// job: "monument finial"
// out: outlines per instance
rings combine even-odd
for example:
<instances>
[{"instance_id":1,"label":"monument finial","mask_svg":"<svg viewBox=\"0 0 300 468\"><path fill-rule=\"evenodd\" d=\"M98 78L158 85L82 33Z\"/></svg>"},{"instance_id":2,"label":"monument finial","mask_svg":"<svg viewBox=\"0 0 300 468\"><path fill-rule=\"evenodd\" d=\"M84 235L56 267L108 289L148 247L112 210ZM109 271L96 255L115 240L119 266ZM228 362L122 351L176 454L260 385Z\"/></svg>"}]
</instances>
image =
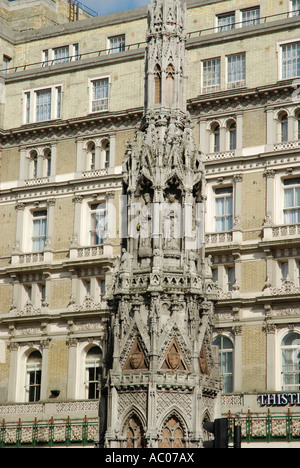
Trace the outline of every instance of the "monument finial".
<instances>
[{"instance_id":1,"label":"monument finial","mask_svg":"<svg viewBox=\"0 0 300 468\"><path fill-rule=\"evenodd\" d=\"M146 55L146 68L147 70L145 110L162 108L167 110L180 110L185 113L186 111L186 98L187 62L185 45L186 39L185 25L186 9L185 4L180 0L157 0L149 5L148 14L148 24L147 39L148 45Z\"/></svg>"}]
</instances>

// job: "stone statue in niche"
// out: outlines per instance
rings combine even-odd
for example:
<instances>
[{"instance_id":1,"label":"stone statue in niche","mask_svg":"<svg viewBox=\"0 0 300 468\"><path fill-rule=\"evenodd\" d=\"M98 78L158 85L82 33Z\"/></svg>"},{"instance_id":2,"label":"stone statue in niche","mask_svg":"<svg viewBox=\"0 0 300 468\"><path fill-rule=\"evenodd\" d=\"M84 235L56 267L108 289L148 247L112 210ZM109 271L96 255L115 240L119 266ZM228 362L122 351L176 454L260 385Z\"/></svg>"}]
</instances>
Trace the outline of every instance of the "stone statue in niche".
<instances>
[{"instance_id":1,"label":"stone statue in niche","mask_svg":"<svg viewBox=\"0 0 300 468\"><path fill-rule=\"evenodd\" d=\"M144 201L144 204L141 211L140 221L138 225L139 235L139 257L147 257L152 255L151 237L152 229L152 214L151 201L151 197L149 193L145 193L143 197Z\"/></svg>"},{"instance_id":2,"label":"stone statue in niche","mask_svg":"<svg viewBox=\"0 0 300 468\"><path fill-rule=\"evenodd\" d=\"M167 203L164 204L163 217L163 226L164 248L167 250L180 250L180 246L181 226L180 227L181 219L181 207L174 193L169 193L167 197Z\"/></svg>"},{"instance_id":3,"label":"stone statue in niche","mask_svg":"<svg viewBox=\"0 0 300 468\"><path fill-rule=\"evenodd\" d=\"M124 247L122 250L122 255L120 263L120 271L123 272L130 272L132 267L133 255L128 252L127 251Z\"/></svg>"}]
</instances>

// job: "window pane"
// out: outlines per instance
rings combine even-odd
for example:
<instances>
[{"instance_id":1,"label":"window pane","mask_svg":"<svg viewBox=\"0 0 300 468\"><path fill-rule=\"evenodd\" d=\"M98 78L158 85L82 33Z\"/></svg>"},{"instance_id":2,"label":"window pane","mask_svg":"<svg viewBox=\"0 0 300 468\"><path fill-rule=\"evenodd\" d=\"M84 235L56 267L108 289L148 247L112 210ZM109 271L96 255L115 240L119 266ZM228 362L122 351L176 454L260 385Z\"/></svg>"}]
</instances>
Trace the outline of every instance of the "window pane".
<instances>
[{"instance_id":1,"label":"window pane","mask_svg":"<svg viewBox=\"0 0 300 468\"><path fill-rule=\"evenodd\" d=\"M57 119L61 118L61 99L62 95L61 91L61 87L59 87L56 89L57 93L57 113L56 117Z\"/></svg>"},{"instance_id":2,"label":"window pane","mask_svg":"<svg viewBox=\"0 0 300 468\"><path fill-rule=\"evenodd\" d=\"M203 64L203 88L208 87L219 86L220 84L220 59L218 58L219 59L215 59L204 61Z\"/></svg>"},{"instance_id":3,"label":"window pane","mask_svg":"<svg viewBox=\"0 0 300 468\"><path fill-rule=\"evenodd\" d=\"M300 187L297 187L293 190L295 190L295 205L296 207L300 207Z\"/></svg>"},{"instance_id":4,"label":"window pane","mask_svg":"<svg viewBox=\"0 0 300 468\"><path fill-rule=\"evenodd\" d=\"M218 18L218 28L219 32L235 29L235 13L229 13L231 14L221 15Z\"/></svg>"},{"instance_id":5,"label":"window pane","mask_svg":"<svg viewBox=\"0 0 300 468\"><path fill-rule=\"evenodd\" d=\"M284 206L287 208L292 207L294 206L293 195L293 189L285 189L284 192Z\"/></svg>"},{"instance_id":6,"label":"window pane","mask_svg":"<svg viewBox=\"0 0 300 468\"><path fill-rule=\"evenodd\" d=\"M93 82L93 95L92 108L92 112L102 111L103 110L107 110L108 108L108 86L109 84L108 79L105 79Z\"/></svg>"},{"instance_id":7,"label":"window pane","mask_svg":"<svg viewBox=\"0 0 300 468\"><path fill-rule=\"evenodd\" d=\"M51 119L51 90L44 90L42 91L37 91L36 94L36 120L37 122Z\"/></svg>"},{"instance_id":8,"label":"window pane","mask_svg":"<svg viewBox=\"0 0 300 468\"><path fill-rule=\"evenodd\" d=\"M106 224L107 220L106 215L106 204L100 204L98 205L91 205L91 228L90 232L91 234L91 245L98 245L103 243L106 237Z\"/></svg>"},{"instance_id":9,"label":"window pane","mask_svg":"<svg viewBox=\"0 0 300 468\"><path fill-rule=\"evenodd\" d=\"M298 43L289 44L282 46L282 78L287 79L295 77L300 76L300 42L296 42Z\"/></svg>"},{"instance_id":10,"label":"window pane","mask_svg":"<svg viewBox=\"0 0 300 468\"><path fill-rule=\"evenodd\" d=\"M228 57L228 82L235 82L244 81L245 79L245 54L239 54L232 56Z\"/></svg>"},{"instance_id":11,"label":"window pane","mask_svg":"<svg viewBox=\"0 0 300 468\"><path fill-rule=\"evenodd\" d=\"M259 24L260 20L260 8L255 8L251 9L242 11L242 27L250 26L254 25Z\"/></svg>"},{"instance_id":12,"label":"window pane","mask_svg":"<svg viewBox=\"0 0 300 468\"><path fill-rule=\"evenodd\" d=\"M110 53L117 53L125 51L125 35L120 35L122 36L117 36L109 39L110 51Z\"/></svg>"},{"instance_id":13,"label":"window pane","mask_svg":"<svg viewBox=\"0 0 300 468\"><path fill-rule=\"evenodd\" d=\"M300 346L300 334L292 332L293 333L289 333L283 338L282 342L282 346Z\"/></svg>"},{"instance_id":14,"label":"window pane","mask_svg":"<svg viewBox=\"0 0 300 468\"><path fill-rule=\"evenodd\" d=\"M225 198L217 198L216 201L216 215L218 216L222 216L225 212Z\"/></svg>"},{"instance_id":15,"label":"window pane","mask_svg":"<svg viewBox=\"0 0 300 468\"><path fill-rule=\"evenodd\" d=\"M292 0L292 16L298 16L300 13L300 0Z\"/></svg>"},{"instance_id":16,"label":"window pane","mask_svg":"<svg viewBox=\"0 0 300 468\"><path fill-rule=\"evenodd\" d=\"M62 47L54 49L54 64L65 63L69 61L69 46L65 46L67 47Z\"/></svg>"},{"instance_id":17,"label":"window pane","mask_svg":"<svg viewBox=\"0 0 300 468\"><path fill-rule=\"evenodd\" d=\"M233 392L233 345L229 339L222 336L223 337L218 337L214 340L213 345L219 347L219 371L222 378L223 386L223 393L229 393Z\"/></svg>"}]
</instances>

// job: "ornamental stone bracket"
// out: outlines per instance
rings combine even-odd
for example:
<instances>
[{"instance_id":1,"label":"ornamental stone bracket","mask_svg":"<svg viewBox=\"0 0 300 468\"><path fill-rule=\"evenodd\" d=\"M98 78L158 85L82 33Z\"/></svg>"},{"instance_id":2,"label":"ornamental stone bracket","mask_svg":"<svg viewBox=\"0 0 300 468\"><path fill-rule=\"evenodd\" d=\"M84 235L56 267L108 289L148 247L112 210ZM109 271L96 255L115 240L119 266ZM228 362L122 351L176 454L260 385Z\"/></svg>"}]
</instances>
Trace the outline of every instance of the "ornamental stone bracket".
<instances>
[{"instance_id":1,"label":"ornamental stone bracket","mask_svg":"<svg viewBox=\"0 0 300 468\"><path fill-rule=\"evenodd\" d=\"M263 289L263 296L279 296L296 295L300 294L300 287L297 287L294 282L290 279L289 275L287 275L287 277L283 279L282 278L282 283L281 288L276 288L272 287L272 285L270 281L270 277L268 275Z\"/></svg>"}]
</instances>

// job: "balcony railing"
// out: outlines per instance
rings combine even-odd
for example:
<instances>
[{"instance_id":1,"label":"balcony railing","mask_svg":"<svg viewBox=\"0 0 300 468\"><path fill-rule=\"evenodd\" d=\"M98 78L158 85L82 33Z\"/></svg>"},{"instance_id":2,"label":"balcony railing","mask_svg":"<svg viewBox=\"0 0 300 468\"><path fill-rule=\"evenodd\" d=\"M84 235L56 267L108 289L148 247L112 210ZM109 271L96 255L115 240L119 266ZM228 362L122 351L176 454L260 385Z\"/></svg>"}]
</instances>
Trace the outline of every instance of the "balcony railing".
<instances>
[{"instance_id":1,"label":"balcony railing","mask_svg":"<svg viewBox=\"0 0 300 468\"><path fill-rule=\"evenodd\" d=\"M54 421L52 418L49 422L33 420L35 422L22 422L20 418L18 423L7 423L3 419L0 429L0 448L34 447L69 446L93 446L98 438L98 420L89 420L85 417L82 421L71 421L69 418L65 421Z\"/></svg>"},{"instance_id":2,"label":"balcony railing","mask_svg":"<svg viewBox=\"0 0 300 468\"><path fill-rule=\"evenodd\" d=\"M222 232L206 233L205 238L206 245L207 244L211 244L215 245L227 243L231 243L233 240L233 234L232 230L227 232Z\"/></svg>"},{"instance_id":3,"label":"balcony railing","mask_svg":"<svg viewBox=\"0 0 300 468\"><path fill-rule=\"evenodd\" d=\"M228 418L229 424L229 438L230 442L233 442L233 431L234 425L240 424L242 431L242 440L245 442L267 442L284 441L291 442L300 440L300 414L292 414L289 409L286 414L281 416L271 414L269 409L266 415L258 416L257 415L253 416L250 412L250 410L246 416L235 417L229 412Z\"/></svg>"},{"instance_id":4,"label":"balcony railing","mask_svg":"<svg viewBox=\"0 0 300 468\"><path fill-rule=\"evenodd\" d=\"M277 143L274 146L274 151L282 151L287 150L296 149L300 148L300 140L295 140L297 141L293 141Z\"/></svg>"},{"instance_id":5,"label":"balcony railing","mask_svg":"<svg viewBox=\"0 0 300 468\"><path fill-rule=\"evenodd\" d=\"M219 27L204 28L200 30L192 31L188 32L187 35L188 39L192 39L201 37L207 35L218 33L222 34L231 33L235 30L242 30L251 27L259 28L263 24L275 21L283 21L300 15L300 10L293 11L289 11L261 17L254 19L255 23L253 24L248 20L231 23L231 29L227 31L220 31ZM26 64L9 67L4 69L0 69L0 73L9 74L41 67L47 67L59 65L57 59ZM94 58L111 54L111 48L107 48L105 49L83 53L79 53L75 56L64 57L65 62L71 62L78 61L90 58ZM131 44L126 44L120 53L122 53L133 50L142 49L146 47L147 43L145 41Z\"/></svg>"},{"instance_id":6,"label":"balcony railing","mask_svg":"<svg viewBox=\"0 0 300 468\"><path fill-rule=\"evenodd\" d=\"M272 237L274 238L287 237L296 236L300 236L300 224L291 224L287 225L281 225L273 227L272 228Z\"/></svg>"}]
</instances>

